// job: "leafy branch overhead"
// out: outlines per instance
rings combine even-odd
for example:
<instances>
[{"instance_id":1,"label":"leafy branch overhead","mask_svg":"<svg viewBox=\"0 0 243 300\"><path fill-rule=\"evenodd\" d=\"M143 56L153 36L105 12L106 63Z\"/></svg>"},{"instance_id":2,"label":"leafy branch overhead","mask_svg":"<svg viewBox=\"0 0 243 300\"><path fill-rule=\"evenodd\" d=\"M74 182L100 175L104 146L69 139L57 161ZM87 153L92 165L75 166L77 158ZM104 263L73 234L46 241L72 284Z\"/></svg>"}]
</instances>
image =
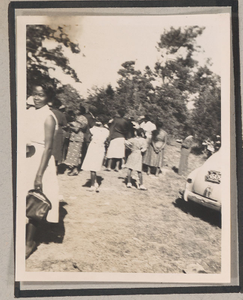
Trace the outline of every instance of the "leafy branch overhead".
<instances>
[{"instance_id":1,"label":"leafy branch overhead","mask_svg":"<svg viewBox=\"0 0 243 300\"><path fill-rule=\"evenodd\" d=\"M74 53L80 53L79 45L72 42L61 26L56 29L52 29L49 25L28 25L27 28L26 38L27 58L27 68L28 84L29 90L33 82L38 81L43 81L52 79L49 71L60 67L64 73L72 77L76 82L80 82L77 74L75 70L70 66L68 58L64 55L63 46L68 48ZM56 42L56 47L53 49L47 49L43 46L43 42L47 39L48 40L52 40ZM57 83L58 82L57 78L52 80Z\"/></svg>"}]
</instances>

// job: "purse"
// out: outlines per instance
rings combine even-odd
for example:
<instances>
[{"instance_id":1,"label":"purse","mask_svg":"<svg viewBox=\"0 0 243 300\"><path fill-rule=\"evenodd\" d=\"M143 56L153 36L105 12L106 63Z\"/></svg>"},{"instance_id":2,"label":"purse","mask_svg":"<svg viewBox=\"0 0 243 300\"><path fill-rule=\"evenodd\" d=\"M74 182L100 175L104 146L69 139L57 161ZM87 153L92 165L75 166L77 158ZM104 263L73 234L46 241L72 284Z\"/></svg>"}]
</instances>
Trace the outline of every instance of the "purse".
<instances>
[{"instance_id":1,"label":"purse","mask_svg":"<svg viewBox=\"0 0 243 300\"><path fill-rule=\"evenodd\" d=\"M26 198L26 217L33 220L38 221L45 221L48 213L51 209L52 207L51 203L44 194L39 190L33 189L28 192L28 194Z\"/></svg>"}]
</instances>

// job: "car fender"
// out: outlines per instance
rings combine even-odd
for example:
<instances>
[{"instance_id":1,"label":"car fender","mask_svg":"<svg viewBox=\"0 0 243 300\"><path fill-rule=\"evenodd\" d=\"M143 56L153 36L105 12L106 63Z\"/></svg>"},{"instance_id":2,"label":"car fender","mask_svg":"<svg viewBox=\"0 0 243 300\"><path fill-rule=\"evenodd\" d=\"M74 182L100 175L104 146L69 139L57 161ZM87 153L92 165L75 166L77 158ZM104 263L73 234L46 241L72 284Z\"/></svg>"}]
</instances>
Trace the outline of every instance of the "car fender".
<instances>
[{"instance_id":1,"label":"car fender","mask_svg":"<svg viewBox=\"0 0 243 300\"><path fill-rule=\"evenodd\" d=\"M188 201L188 192L191 191L192 191L193 183L196 176L198 172L201 167L200 167L198 168L197 168L190 173L187 178L186 185L183 197L185 201ZM191 183L188 182L188 179L191 179Z\"/></svg>"}]
</instances>

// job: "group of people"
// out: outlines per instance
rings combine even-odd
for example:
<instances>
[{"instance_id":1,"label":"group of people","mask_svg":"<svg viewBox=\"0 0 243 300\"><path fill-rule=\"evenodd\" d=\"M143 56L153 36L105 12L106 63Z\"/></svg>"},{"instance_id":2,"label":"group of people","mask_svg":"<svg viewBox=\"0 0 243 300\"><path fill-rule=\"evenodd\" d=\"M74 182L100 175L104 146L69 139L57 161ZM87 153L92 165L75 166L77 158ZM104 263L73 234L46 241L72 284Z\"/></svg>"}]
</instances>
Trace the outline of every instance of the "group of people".
<instances>
[{"instance_id":1,"label":"group of people","mask_svg":"<svg viewBox=\"0 0 243 300\"><path fill-rule=\"evenodd\" d=\"M158 121L155 124L151 122L148 115L138 118L137 123L133 120L126 118L124 110L119 109L115 117L109 120L105 116L101 115L94 117L90 112L86 112L85 107L80 104L79 108L75 115L73 111L65 111L65 108L60 101L54 98L53 102L48 102L48 107L54 116L57 123L57 128L54 135L52 150L52 154L55 160L57 175L59 169L68 169L67 176L76 176L82 170L91 172L91 187L87 190L94 191L98 189L96 174L104 164L106 171L111 171L114 165L114 171L119 172L120 168L128 168L127 185L128 188L132 187L131 180L131 175L133 170L138 172L139 182L136 186L141 190L147 190L143 184L142 171L143 164L147 166L147 174L151 174L151 168L155 169L155 176L158 176L163 164L164 149L167 141L167 134L162 128L162 122Z\"/></svg>"},{"instance_id":2,"label":"group of people","mask_svg":"<svg viewBox=\"0 0 243 300\"><path fill-rule=\"evenodd\" d=\"M41 190L51 202L52 208L47 215L47 222L58 223L59 219L59 209L57 171L57 166L64 163L69 169L68 176L78 175L79 170L90 171L91 184L89 191L97 191L98 187L97 176L103 165L106 171L111 171L113 165L116 172L122 167L127 169L127 188L132 188L132 171L137 171L139 180L136 187L140 190L147 190L143 183L142 169L143 165L147 166L147 175L151 173L151 168L155 168L155 175L158 176L163 165L164 151L167 141L167 134L163 129L163 123L159 120L154 124L147 115L140 118L136 121L126 118L124 110L119 110L117 115L111 120L107 122L103 116L94 116L86 111L81 104L77 114L63 111L63 106L56 99L52 88L46 84L34 86L32 99L34 105L28 105L26 120L27 139L26 144L26 170L28 170L26 178L26 194L33 188ZM29 219L26 228L26 259L33 252L36 247L35 237L39 222ZM183 147L188 150L190 148L191 138L189 138L189 144L185 142ZM181 162L181 169L186 163L184 158Z\"/></svg>"}]
</instances>

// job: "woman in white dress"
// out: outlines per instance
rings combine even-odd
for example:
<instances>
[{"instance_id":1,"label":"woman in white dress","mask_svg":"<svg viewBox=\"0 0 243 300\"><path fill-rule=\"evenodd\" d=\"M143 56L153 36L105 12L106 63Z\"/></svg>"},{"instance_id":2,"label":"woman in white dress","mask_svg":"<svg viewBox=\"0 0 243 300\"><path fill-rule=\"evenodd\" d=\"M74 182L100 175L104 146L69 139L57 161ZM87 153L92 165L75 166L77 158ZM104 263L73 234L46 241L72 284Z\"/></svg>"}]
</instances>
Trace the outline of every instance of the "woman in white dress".
<instances>
[{"instance_id":1,"label":"woman in white dress","mask_svg":"<svg viewBox=\"0 0 243 300\"><path fill-rule=\"evenodd\" d=\"M27 144L26 151L26 194L31 189L41 189L43 192L50 201L52 205L52 209L48 213L47 218L47 222L58 223L59 221L58 183L56 173L54 156L52 156L52 150L55 131L58 129L58 123L54 114L50 109L47 103L52 101L54 94L53 89L49 86L42 85L33 87L33 98L35 106L27 110L26 121ZM37 228L40 224L30 219L29 220L26 229L26 257L27 259L36 248L35 236Z\"/></svg>"},{"instance_id":2,"label":"woman in white dress","mask_svg":"<svg viewBox=\"0 0 243 300\"><path fill-rule=\"evenodd\" d=\"M107 139L109 135L109 130L103 126L101 117L100 116L99 121L97 120L95 124L90 130L92 136L91 137L91 141L87 150L87 153L85 157L84 161L82 165L82 169L85 171L90 171L91 175L91 186L89 190L90 191L97 191L98 189L98 185L96 177L96 173L101 170L102 164L104 159L105 151L105 142Z\"/></svg>"}]
</instances>

